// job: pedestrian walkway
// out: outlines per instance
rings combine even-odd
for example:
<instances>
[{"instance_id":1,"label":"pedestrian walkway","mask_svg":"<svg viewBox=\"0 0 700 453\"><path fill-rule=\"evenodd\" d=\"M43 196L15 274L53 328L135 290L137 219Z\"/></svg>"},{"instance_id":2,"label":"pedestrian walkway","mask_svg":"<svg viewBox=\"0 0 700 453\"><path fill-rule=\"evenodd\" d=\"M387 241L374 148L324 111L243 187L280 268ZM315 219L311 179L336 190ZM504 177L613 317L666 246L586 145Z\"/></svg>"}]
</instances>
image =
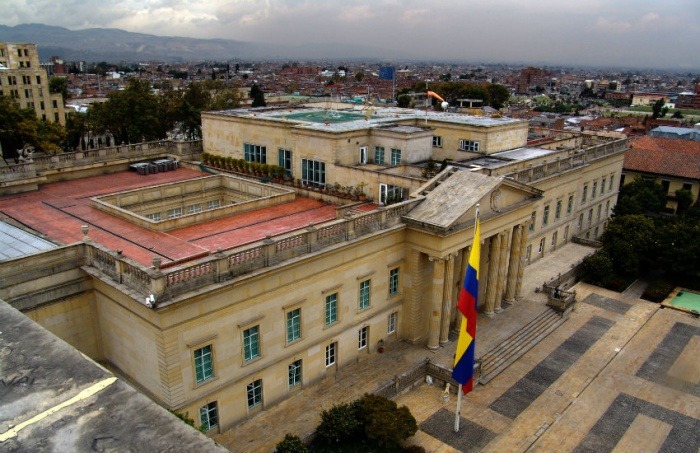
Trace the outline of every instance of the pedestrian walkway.
<instances>
[{"instance_id":1,"label":"pedestrian walkway","mask_svg":"<svg viewBox=\"0 0 700 453\"><path fill-rule=\"evenodd\" d=\"M335 375L324 380L307 386L293 396L267 409L241 424L215 437L216 441L233 452L271 452L287 432L304 437L312 433L320 421L320 412L339 403L352 401L366 393L370 393L392 380L395 376L411 369L428 358L435 363L452 368L455 343L448 342L436 350L428 350L425 345L412 345L403 341L386 345L384 354L373 354L369 359L348 365L338 371ZM480 357L546 310L547 295L534 291L546 281L568 270L594 251L591 247L570 243L527 267L523 280L523 299L508 307L493 317L479 315L477 325L476 356ZM408 405L413 412L415 407ZM435 410L441 407L437 404Z\"/></svg>"}]
</instances>

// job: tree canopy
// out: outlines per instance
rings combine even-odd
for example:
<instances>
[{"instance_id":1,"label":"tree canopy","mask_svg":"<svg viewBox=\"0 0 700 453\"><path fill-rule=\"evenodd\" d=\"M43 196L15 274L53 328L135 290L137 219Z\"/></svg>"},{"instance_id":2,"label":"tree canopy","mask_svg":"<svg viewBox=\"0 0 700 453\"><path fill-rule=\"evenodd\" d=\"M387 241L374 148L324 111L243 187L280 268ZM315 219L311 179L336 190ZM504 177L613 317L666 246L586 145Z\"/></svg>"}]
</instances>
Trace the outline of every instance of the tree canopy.
<instances>
[{"instance_id":1,"label":"tree canopy","mask_svg":"<svg viewBox=\"0 0 700 453\"><path fill-rule=\"evenodd\" d=\"M498 109L504 106L510 98L510 92L507 87L497 84L442 81L443 82L433 83L430 89L437 93L451 105L457 105L457 99L478 99L482 100L484 104L492 107ZM423 83L418 83L413 86L413 90L418 92L425 91L425 87Z\"/></svg>"}]
</instances>

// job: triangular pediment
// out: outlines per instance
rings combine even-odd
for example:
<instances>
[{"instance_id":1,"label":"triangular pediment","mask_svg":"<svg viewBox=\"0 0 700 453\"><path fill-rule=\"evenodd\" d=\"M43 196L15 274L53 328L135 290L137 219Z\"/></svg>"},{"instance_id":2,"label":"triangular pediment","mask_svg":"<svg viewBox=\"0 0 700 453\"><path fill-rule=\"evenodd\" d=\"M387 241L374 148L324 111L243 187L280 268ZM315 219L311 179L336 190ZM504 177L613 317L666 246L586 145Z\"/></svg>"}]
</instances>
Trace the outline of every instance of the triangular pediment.
<instances>
[{"instance_id":1,"label":"triangular pediment","mask_svg":"<svg viewBox=\"0 0 700 453\"><path fill-rule=\"evenodd\" d=\"M402 218L409 224L437 231L448 232L473 223L477 204L479 204L481 219L488 218L519 208L525 203L531 203L543 193L539 190L504 177L494 177L465 169L451 167L443 172L418 191L417 195L423 197L423 201Z\"/></svg>"}]
</instances>

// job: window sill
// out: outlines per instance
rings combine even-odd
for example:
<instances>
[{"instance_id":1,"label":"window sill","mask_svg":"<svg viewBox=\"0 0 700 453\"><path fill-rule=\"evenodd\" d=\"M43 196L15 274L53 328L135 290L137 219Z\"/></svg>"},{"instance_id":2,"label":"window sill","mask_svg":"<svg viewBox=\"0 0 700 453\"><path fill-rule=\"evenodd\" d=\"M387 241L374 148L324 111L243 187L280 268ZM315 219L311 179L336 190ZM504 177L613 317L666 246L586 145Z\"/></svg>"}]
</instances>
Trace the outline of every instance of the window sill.
<instances>
[{"instance_id":1,"label":"window sill","mask_svg":"<svg viewBox=\"0 0 700 453\"><path fill-rule=\"evenodd\" d=\"M193 390L195 390L205 386L210 383L214 382L218 380L218 376L213 376L215 377L209 378L200 382L195 382L194 387L193 385Z\"/></svg>"},{"instance_id":2,"label":"window sill","mask_svg":"<svg viewBox=\"0 0 700 453\"><path fill-rule=\"evenodd\" d=\"M241 367L245 367L250 365L262 359L262 356L258 356L256 357L251 359L246 361L246 360L243 361L241 365Z\"/></svg>"}]
</instances>

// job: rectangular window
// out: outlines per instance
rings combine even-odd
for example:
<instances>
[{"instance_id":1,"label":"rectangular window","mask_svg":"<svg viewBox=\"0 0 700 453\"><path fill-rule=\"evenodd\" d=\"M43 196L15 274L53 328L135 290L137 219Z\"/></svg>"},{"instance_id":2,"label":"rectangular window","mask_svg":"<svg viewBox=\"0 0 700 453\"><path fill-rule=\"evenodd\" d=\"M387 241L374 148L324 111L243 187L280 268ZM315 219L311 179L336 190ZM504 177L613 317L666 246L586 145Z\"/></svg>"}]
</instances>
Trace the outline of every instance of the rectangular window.
<instances>
[{"instance_id":1,"label":"rectangular window","mask_svg":"<svg viewBox=\"0 0 700 453\"><path fill-rule=\"evenodd\" d=\"M256 325L244 330L243 333L243 350L244 359L246 362L258 357L260 355L259 346L259 326Z\"/></svg>"},{"instance_id":2,"label":"rectangular window","mask_svg":"<svg viewBox=\"0 0 700 453\"><path fill-rule=\"evenodd\" d=\"M594 209L590 209L588 215L588 225L590 226L592 224L593 210Z\"/></svg>"},{"instance_id":3,"label":"rectangular window","mask_svg":"<svg viewBox=\"0 0 700 453\"><path fill-rule=\"evenodd\" d=\"M370 286L371 280L365 280L360 283L359 290L359 309L362 310L368 308L370 305Z\"/></svg>"},{"instance_id":4,"label":"rectangular window","mask_svg":"<svg viewBox=\"0 0 700 453\"><path fill-rule=\"evenodd\" d=\"M195 214L201 212L201 204L195 204L187 206L186 210L187 214Z\"/></svg>"},{"instance_id":5,"label":"rectangular window","mask_svg":"<svg viewBox=\"0 0 700 453\"><path fill-rule=\"evenodd\" d=\"M218 424L218 417L217 402L212 402L200 408L200 425L207 431L217 426Z\"/></svg>"},{"instance_id":6,"label":"rectangular window","mask_svg":"<svg viewBox=\"0 0 700 453\"><path fill-rule=\"evenodd\" d=\"M531 255L532 245L528 245L526 249L526 261L529 262L531 258Z\"/></svg>"},{"instance_id":7,"label":"rectangular window","mask_svg":"<svg viewBox=\"0 0 700 453\"><path fill-rule=\"evenodd\" d=\"M300 338L301 338L301 307L296 309L288 312L287 315L287 343L290 343Z\"/></svg>"},{"instance_id":8,"label":"rectangular window","mask_svg":"<svg viewBox=\"0 0 700 453\"><path fill-rule=\"evenodd\" d=\"M331 325L337 321L337 299L338 293L334 293L327 296L325 300L325 325Z\"/></svg>"},{"instance_id":9,"label":"rectangular window","mask_svg":"<svg viewBox=\"0 0 700 453\"><path fill-rule=\"evenodd\" d=\"M396 166L401 164L401 150L399 149L392 148L391 151L391 164L392 166Z\"/></svg>"},{"instance_id":10,"label":"rectangular window","mask_svg":"<svg viewBox=\"0 0 700 453\"><path fill-rule=\"evenodd\" d=\"M213 364L212 349L211 345L207 345L194 351L194 362L196 382L199 383L207 380L213 378Z\"/></svg>"},{"instance_id":11,"label":"rectangular window","mask_svg":"<svg viewBox=\"0 0 700 453\"><path fill-rule=\"evenodd\" d=\"M587 184L583 186L582 198L581 203L582 201L582 204L586 202L587 198L588 186Z\"/></svg>"},{"instance_id":12,"label":"rectangular window","mask_svg":"<svg viewBox=\"0 0 700 453\"><path fill-rule=\"evenodd\" d=\"M36 77L36 81L37 85L40 85L41 83L41 78L38 74Z\"/></svg>"},{"instance_id":13,"label":"rectangular window","mask_svg":"<svg viewBox=\"0 0 700 453\"><path fill-rule=\"evenodd\" d=\"M377 164L381 164L383 165L385 163L384 158L385 160L384 154L385 156L385 148L383 147L377 146L375 147L374 162Z\"/></svg>"},{"instance_id":14,"label":"rectangular window","mask_svg":"<svg viewBox=\"0 0 700 453\"><path fill-rule=\"evenodd\" d=\"M542 238L540 241L539 246L539 252L537 252L541 255L543 253L545 245L546 238Z\"/></svg>"},{"instance_id":15,"label":"rectangular window","mask_svg":"<svg viewBox=\"0 0 700 453\"><path fill-rule=\"evenodd\" d=\"M597 212L597 220L599 220L601 219L602 211L602 205L598 205Z\"/></svg>"},{"instance_id":16,"label":"rectangular window","mask_svg":"<svg viewBox=\"0 0 700 453\"><path fill-rule=\"evenodd\" d=\"M560 200L558 200L556 206L555 214L555 218L556 220L560 219L561 215L562 201Z\"/></svg>"},{"instance_id":17,"label":"rectangular window","mask_svg":"<svg viewBox=\"0 0 700 453\"><path fill-rule=\"evenodd\" d=\"M211 200L207 201L207 210L219 208L220 206L220 200L216 199L217 200Z\"/></svg>"},{"instance_id":18,"label":"rectangular window","mask_svg":"<svg viewBox=\"0 0 700 453\"><path fill-rule=\"evenodd\" d=\"M366 146L361 146L359 150L359 163L362 165L366 164L368 160L368 147Z\"/></svg>"},{"instance_id":19,"label":"rectangular window","mask_svg":"<svg viewBox=\"0 0 700 453\"><path fill-rule=\"evenodd\" d=\"M442 141L441 136L433 136L432 142L432 146L435 147L442 147Z\"/></svg>"},{"instance_id":20,"label":"rectangular window","mask_svg":"<svg viewBox=\"0 0 700 453\"><path fill-rule=\"evenodd\" d=\"M40 106L41 110L45 110L45 106L44 101L40 101Z\"/></svg>"},{"instance_id":21,"label":"rectangular window","mask_svg":"<svg viewBox=\"0 0 700 453\"><path fill-rule=\"evenodd\" d=\"M325 366L327 367L332 365L336 363L336 345L338 344L334 342L326 346L325 355Z\"/></svg>"},{"instance_id":22,"label":"rectangular window","mask_svg":"<svg viewBox=\"0 0 700 453\"><path fill-rule=\"evenodd\" d=\"M398 294L399 290L399 268L395 268L390 270L389 279L389 296L394 296Z\"/></svg>"},{"instance_id":23,"label":"rectangular window","mask_svg":"<svg viewBox=\"0 0 700 453\"><path fill-rule=\"evenodd\" d=\"M461 139L459 143L459 149L465 151L479 151L479 141L465 140Z\"/></svg>"},{"instance_id":24,"label":"rectangular window","mask_svg":"<svg viewBox=\"0 0 700 453\"><path fill-rule=\"evenodd\" d=\"M606 203L606 208L605 215L606 219L610 214L610 202L609 199Z\"/></svg>"},{"instance_id":25,"label":"rectangular window","mask_svg":"<svg viewBox=\"0 0 700 453\"><path fill-rule=\"evenodd\" d=\"M661 181L661 185L663 188L665 193L668 194L670 186L670 180L663 180Z\"/></svg>"},{"instance_id":26,"label":"rectangular window","mask_svg":"<svg viewBox=\"0 0 700 453\"><path fill-rule=\"evenodd\" d=\"M529 226L529 231L533 232L535 228L536 218L536 211L533 211L531 215L531 220Z\"/></svg>"},{"instance_id":27,"label":"rectangular window","mask_svg":"<svg viewBox=\"0 0 700 453\"><path fill-rule=\"evenodd\" d=\"M597 181L593 183L592 188L591 195L591 199L593 199L596 197L597 193Z\"/></svg>"},{"instance_id":28,"label":"rectangular window","mask_svg":"<svg viewBox=\"0 0 700 453\"><path fill-rule=\"evenodd\" d=\"M568 224L565 228L564 233L564 241L566 241L568 240L569 232L569 226Z\"/></svg>"},{"instance_id":29,"label":"rectangular window","mask_svg":"<svg viewBox=\"0 0 700 453\"><path fill-rule=\"evenodd\" d=\"M548 205L544 207L543 216L543 227L547 225L548 224L549 210L550 209L549 205Z\"/></svg>"},{"instance_id":30,"label":"rectangular window","mask_svg":"<svg viewBox=\"0 0 700 453\"><path fill-rule=\"evenodd\" d=\"M249 162L267 163L266 154L266 147L264 146L244 143L244 159Z\"/></svg>"},{"instance_id":31,"label":"rectangular window","mask_svg":"<svg viewBox=\"0 0 700 453\"><path fill-rule=\"evenodd\" d=\"M325 163L323 162L306 159L302 159L302 181L306 184L312 186L325 186L326 181L325 174Z\"/></svg>"},{"instance_id":32,"label":"rectangular window","mask_svg":"<svg viewBox=\"0 0 700 453\"><path fill-rule=\"evenodd\" d=\"M606 186L606 182L607 178L605 177L603 177L601 183L601 195L605 192Z\"/></svg>"},{"instance_id":33,"label":"rectangular window","mask_svg":"<svg viewBox=\"0 0 700 453\"><path fill-rule=\"evenodd\" d=\"M300 359L293 362L289 365L288 374L288 384L290 388L301 384L302 380L302 360Z\"/></svg>"},{"instance_id":34,"label":"rectangular window","mask_svg":"<svg viewBox=\"0 0 700 453\"><path fill-rule=\"evenodd\" d=\"M567 214L571 214L573 209L573 205L574 197L573 195L570 195L568 199L567 208Z\"/></svg>"},{"instance_id":35,"label":"rectangular window","mask_svg":"<svg viewBox=\"0 0 700 453\"><path fill-rule=\"evenodd\" d=\"M146 214L146 218L147 218L152 221L160 221L161 219L161 214L159 213L149 213L151 214Z\"/></svg>"},{"instance_id":36,"label":"rectangular window","mask_svg":"<svg viewBox=\"0 0 700 453\"><path fill-rule=\"evenodd\" d=\"M176 208L170 209L167 211L167 215L168 219L178 218L178 217L182 216L182 209L183 208L180 207Z\"/></svg>"},{"instance_id":37,"label":"rectangular window","mask_svg":"<svg viewBox=\"0 0 700 453\"><path fill-rule=\"evenodd\" d=\"M58 105L57 100L53 100L52 102L54 110L55 109L59 108L58 107Z\"/></svg>"},{"instance_id":38,"label":"rectangular window","mask_svg":"<svg viewBox=\"0 0 700 453\"><path fill-rule=\"evenodd\" d=\"M689 191L693 190L692 189L692 183L683 183L682 188L682 190Z\"/></svg>"},{"instance_id":39,"label":"rectangular window","mask_svg":"<svg viewBox=\"0 0 700 453\"><path fill-rule=\"evenodd\" d=\"M388 319L387 334L391 334L395 332L397 327L397 321L398 313L394 312L389 315Z\"/></svg>"},{"instance_id":40,"label":"rectangular window","mask_svg":"<svg viewBox=\"0 0 700 453\"><path fill-rule=\"evenodd\" d=\"M284 169L287 176L292 176L292 154L291 150L283 149L278 149L278 165Z\"/></svg>"},{"instance_id":41,"label":"rectangular window","mask_svg":"<svg viewBox=\"0 0 700 453\"><path fill-rule=\"evenodd\" d=\"M367 346L368 334L369 327L365 326L358 331L358 349L362 349L366 347Z\"/></svg>"},{"instance_id":42,"label":"rectangular window","mask_svg":"<svg viewBox=\"0 0 700 453\"><path fill-rule=\"evenodd\" d=\"M612 191L614 177L614 173L611 173L609 182L609 186L608 191Z\"/></svg>"},{"instance_id":43,"label":"rectangular window","mask_svg":"<svg viewBox=\"0 0 700 453\"><path fill-rule=\"evenodd\" d=\"M247 404L249 409L258 406L262 401L262 379L257 379L247 385Z\"/></svg>"},{"instance_id":44,"label":"rectangular window","mask_svg":"<svg viewBox=\"0 0 700 453\"><path fill-rule=\"evenodd\" d=\"M555 231L553 234L551 244L553 250L556 247L557 241L558 232Z\"/></svg>"},{"instance_id":45,"label":"rectangular window","mask_svg":"<svg viewBox=\"0 0 700 453\"><path fill-rule=\"evenodd\" d=\"M580 231L583 227L583 223L584 215L582 212L579 217L578 226Z\"/></svg>"}]
</instances>

